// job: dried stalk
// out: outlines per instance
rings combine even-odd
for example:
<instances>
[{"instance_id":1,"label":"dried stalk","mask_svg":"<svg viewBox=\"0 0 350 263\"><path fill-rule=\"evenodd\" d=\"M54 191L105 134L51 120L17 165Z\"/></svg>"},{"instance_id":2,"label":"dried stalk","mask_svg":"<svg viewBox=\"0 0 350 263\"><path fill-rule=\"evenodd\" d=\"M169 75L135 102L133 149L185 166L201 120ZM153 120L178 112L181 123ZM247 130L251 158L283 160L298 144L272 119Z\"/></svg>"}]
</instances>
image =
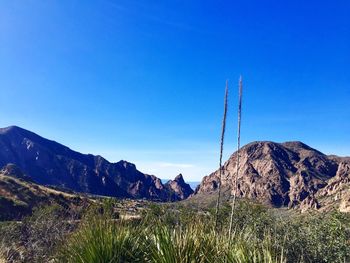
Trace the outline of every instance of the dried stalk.
<instances>
[{"instance_id":1,"label":"dried stalk","mask_svg":"<svg viewBox=\"0 0 350 263\"><path fill-rule=\"evenodd\" d=\"M222 121L222 128L220 144L220 150L219 167L219 171L218 190L218 196L216 205L215 218L215 228L217 231L218 227L218 220L220 204L221 190L222 173L223 171L222 162L223 148L224 144L224 140L226 125L227 108L228 94L228 81L226 80L225 96L224 101L224 113Z\"/></svg>"},{"instance_id":2,"label":"dried stalk","mask_svg":"<svg viewBox=\"0 0 350 263\"><path fill-rule=\"evenodd\" d=\"M241 120L242 97L242 76L240 76L239 83L239 95L238 114L238 124L237 143L237 153L236 170L236 174L233 179L234 179L234 185L232 202L232 206L230 218L229 233L229 240L231 240L233 221L233 217L236 200L237 185L239 169L240 141Z\"/></svg>"}]
</instances>

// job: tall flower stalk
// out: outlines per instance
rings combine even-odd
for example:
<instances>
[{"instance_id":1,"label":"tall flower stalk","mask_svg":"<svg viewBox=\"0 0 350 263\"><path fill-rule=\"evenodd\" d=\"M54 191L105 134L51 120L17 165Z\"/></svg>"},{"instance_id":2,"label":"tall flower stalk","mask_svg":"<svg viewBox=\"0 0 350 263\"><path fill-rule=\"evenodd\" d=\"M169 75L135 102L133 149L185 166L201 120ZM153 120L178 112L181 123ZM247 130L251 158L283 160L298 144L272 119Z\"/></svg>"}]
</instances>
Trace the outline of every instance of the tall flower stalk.
<instances>
[{"instance_id":1,"label":"tall flower stalk","mask_svg":"<svg viewBox=\"0 0 350 263\"><path fill-rule=\"evenodd\" d=\"M234 184L233 191L232 206L230 218L229 233L229 240L231 240L233 223L233 216L235 207L237 191L238 178L239 168L240 148L240 141L241 123L241 119L242 99L242 87L243 89L242 80L242 76L240 76L239 83L239 93L238 112L238 123L237 142L237 152L236 169L236 173L234 177L233 178L234 181L233 186Z\"/></svg>"},{"instance_id":2,"label":"tall flower stalk","mask_svg":"<svg viewBox=\"0 0 350 263\"><path fill-rule=\"evenodd\" d=\"M223 153L224 140L226 125L227 110L228 100L228 82L226 79L226 84L224 102L224 112L222 122L222 127L220 145L220 151L219 166L219 170L218 189L218 194L216 206L215 217L215 228L217 231L218 227L218 221L220 204L221 190L222 173L223 173L222 159Z\"/></svg>"}]
</instances>

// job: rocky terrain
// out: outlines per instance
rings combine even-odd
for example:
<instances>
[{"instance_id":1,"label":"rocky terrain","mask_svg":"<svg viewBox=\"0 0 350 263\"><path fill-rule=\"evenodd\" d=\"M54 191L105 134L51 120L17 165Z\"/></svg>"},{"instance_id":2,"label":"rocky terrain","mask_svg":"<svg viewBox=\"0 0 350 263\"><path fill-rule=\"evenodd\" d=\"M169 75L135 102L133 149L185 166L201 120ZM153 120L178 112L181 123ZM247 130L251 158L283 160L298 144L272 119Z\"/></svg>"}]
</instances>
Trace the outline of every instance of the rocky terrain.
<instances>
[{"instance_id":1,"label":"rocky terrain","mask_svg":"<svg viewBox=\"0 0 350 263\"><path fill-rule=\"evenodd\" d=\"M295 142L277 143L264 141L262 142L253 142L243 147L240 152L240 161L237 187L235 187L233 179L236 172L236 166L237 152L235 152L223 166L224 174L222 178L222 185L225 193L232 194L235 190L237 197L242 198L252 199L259 202L277 207L301 208L303 210L312 208L317 209L329 209L333 207L345 212L350 212L350 162L349 158L333 156L328 156L300 142ZM213 173L204 177L201 183L195 191L195 195L203 195L212 194L217 191L218 183L218 170Z\"/></svg>"},{"instance_id":2,"label":"rocky terrain","mask_svg":"<svg viewBox=\"0 0 350 263\"><path fill-rule=\"evenodd\" d=\"M0 129L0 168L10 163L16 164L19 168L37 184L53 186L74 191L98 195L127 198L145 198L150 200L169 201L178 200L186 197L191 194L189 186L182 180L174 180L169 186L163 185L160 179L152 175L145 174L137 170L135 165L126 161L120 161L116 163L110 163L102 157L89 154L82 154L56 142L44 138L36 134L21 128L14 126Z\"/></svg>"},{"instance_id":3,"label":"rocky terrain","mask_svg":"<svg viewBox=\"0 0 350 263\"><path fill-rule=\"evenodd\" d=\"M174 180L169 180L165 185L167 189L168 189L170 193L173 193L173 195L172 199L177 201L186 199L187 198L194 192L190 186L191 185L186 184L183 178L182 174L177 175Z\"/></svg>"}]
</instances>

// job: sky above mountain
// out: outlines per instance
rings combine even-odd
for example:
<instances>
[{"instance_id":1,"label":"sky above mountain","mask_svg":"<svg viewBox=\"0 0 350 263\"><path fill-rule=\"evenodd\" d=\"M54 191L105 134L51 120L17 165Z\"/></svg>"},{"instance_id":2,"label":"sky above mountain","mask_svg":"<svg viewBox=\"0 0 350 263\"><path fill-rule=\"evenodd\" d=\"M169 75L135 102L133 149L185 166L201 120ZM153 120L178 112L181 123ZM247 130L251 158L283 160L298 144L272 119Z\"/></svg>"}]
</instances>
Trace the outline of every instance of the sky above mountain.
<instances>
[{"instance_id":1,"label":"sky above mountain","mask_svg":"<svg viewBox=\"0 0 350 263\"><path fill-rule=\"evenodd\" d=\"M172 178L181 172L187 180L194 181L217 169L225 80L229 80L229 99L228 122L225 145L225 159L235 150L237 125L237 80L242 73L244 86L242 122L242 144L258 140L284 141L300 140L326 153L350 156L350 105L350 1L200 1L138 1L134 0L114 1L36 0L16 1L0 1L0 126L18 125L85 153L99 154L111 161L127 160L135 163L141 171L151 173L163 178Z\"/></svg>"}]
</instances>

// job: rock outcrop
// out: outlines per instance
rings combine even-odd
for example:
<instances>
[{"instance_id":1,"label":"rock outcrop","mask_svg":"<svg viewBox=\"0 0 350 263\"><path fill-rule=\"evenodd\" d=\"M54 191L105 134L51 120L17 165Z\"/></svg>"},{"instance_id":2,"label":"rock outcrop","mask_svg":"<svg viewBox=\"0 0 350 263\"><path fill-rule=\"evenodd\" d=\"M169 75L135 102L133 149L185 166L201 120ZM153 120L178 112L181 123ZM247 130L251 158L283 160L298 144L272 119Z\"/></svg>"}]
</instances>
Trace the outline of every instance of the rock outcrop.
<instances>
[{"instance_id":1,"label":"rock outcrop","mask_svg":"<svg viewBox=\"0 0 350 263\"><path fill-rule=\"evenodd\" d=\"M190 185L185 182L183 178L182 174L177 175L174 180L169 180L165 185L166 188L169 189L169 193L172 193L173 196L169 199L174 200L182 200L188 198L194 192L190 186Z\"/></svg>"},{"instance_id":2,"label":"rock outcrop","mask_svg":"<svg viewBox=\"0 0 350 263\"><path fill-rule=\"evenodd\" d=\"M288 207L293 208L298 207L304 210L312 208L319 209L325 206L329 206L329 202L324 203L322 197L333 195L338 195L348 196L343 189L347 189L350 185L349 180L349 159L333 156L328 156L300 142L295 142L277 143L265 141L263 142L253 142L243 147L240 152L240 161L237 184L236 188L234 181L236 169L237 152L233 154L223 166L224 172L222 179L222 187L236 192L237 197L252 199L277 207ZM196 195L211 193L217 191L219 173L217 171L204 177L200 185L195 192ZM342 197L338 205L344 210L348 209L348 202Z\"/></svg>"}]
</instances>

